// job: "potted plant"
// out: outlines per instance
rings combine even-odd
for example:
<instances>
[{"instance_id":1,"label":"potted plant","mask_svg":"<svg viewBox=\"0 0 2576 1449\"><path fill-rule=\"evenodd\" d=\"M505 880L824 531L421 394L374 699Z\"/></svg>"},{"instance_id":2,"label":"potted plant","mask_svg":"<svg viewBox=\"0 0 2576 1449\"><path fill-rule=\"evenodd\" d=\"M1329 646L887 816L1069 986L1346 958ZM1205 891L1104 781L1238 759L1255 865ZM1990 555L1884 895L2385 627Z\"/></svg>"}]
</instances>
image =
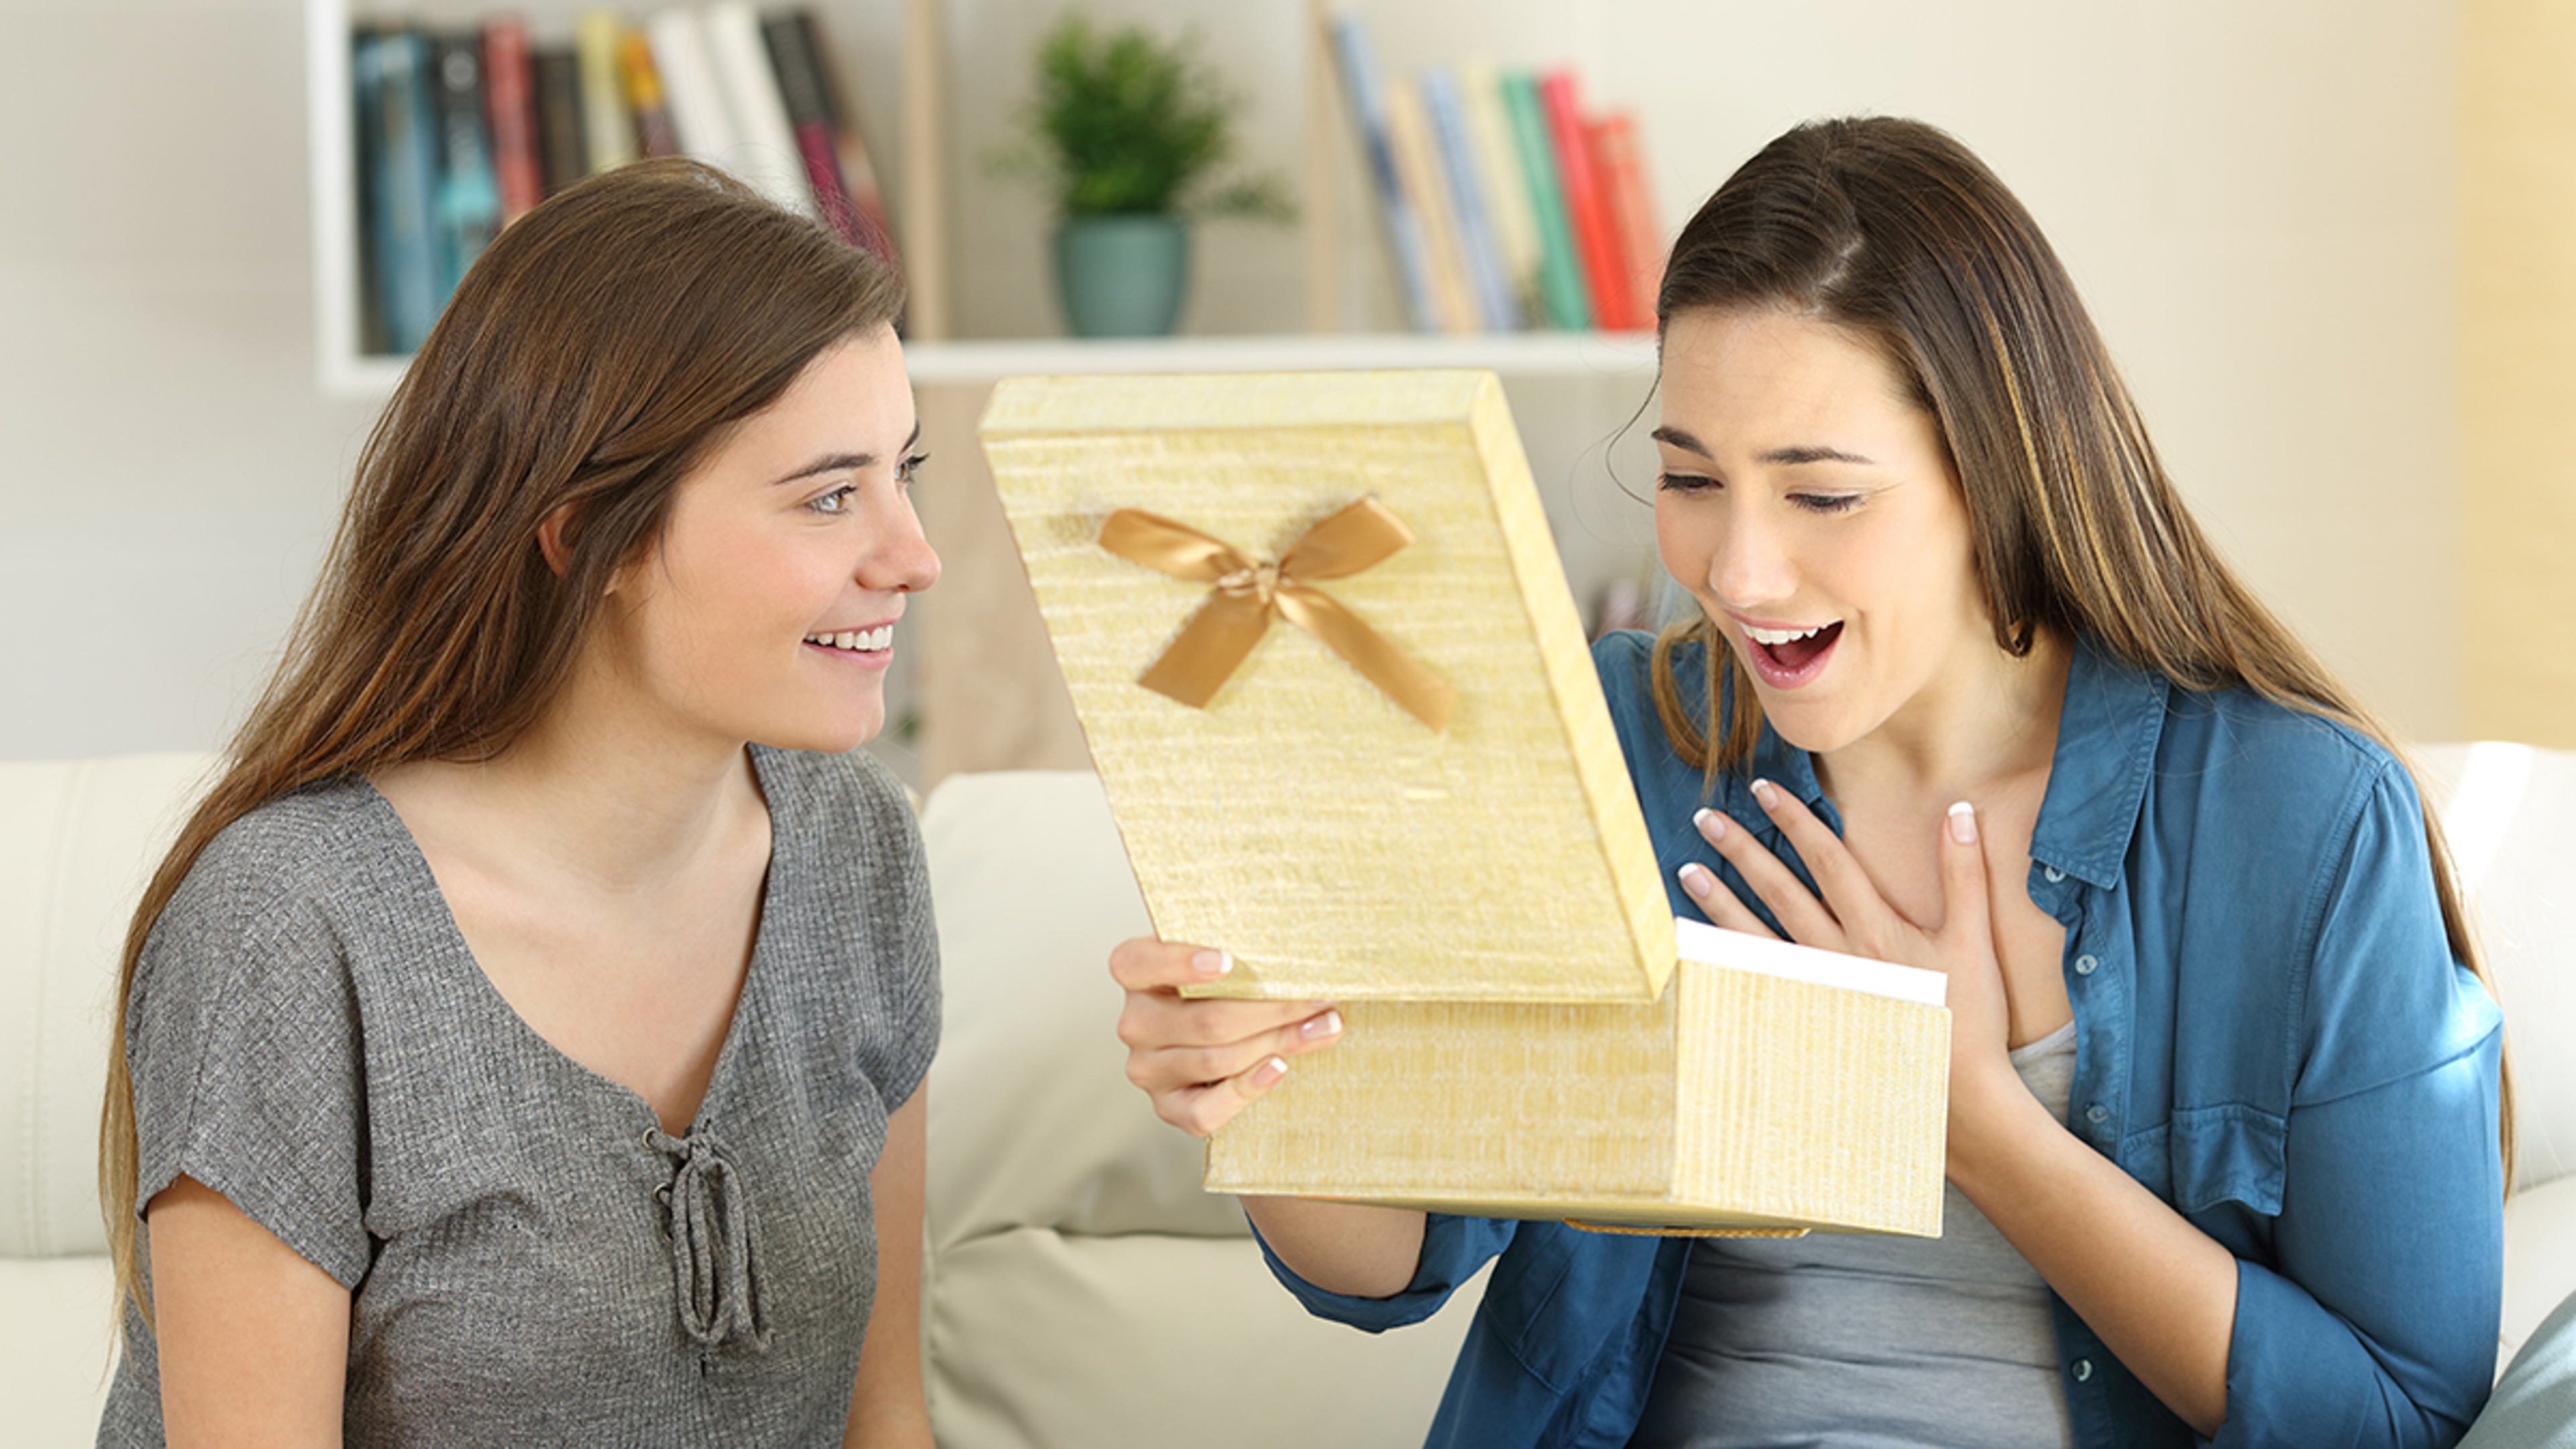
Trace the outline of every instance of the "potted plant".
<instances>
[{"instance_id":1,"label":"potted plant","mask_svg":"<svg viewBox=\"0 0 2576 1449\"><path fill-rule=\"evenodd\" d=\"M1054 246L1059 291L1071 330L1078 336L1141 336L1169 334L1178 320L1188 281L1190 220L1228 216L1285 221L1292 213L1282 182L1268 175L1222 179L1215 173L1232 152L1232 123L1241 103L1199 59L1189 41L1167 42L1140 26L1100 29L1078 12L1068 14L1045 34L1035 56L1036 90L1027 111L1025 144L996 158L1003 170L1038 176L1052 191L1058 217Z\"/></svg>"}]
</instances>

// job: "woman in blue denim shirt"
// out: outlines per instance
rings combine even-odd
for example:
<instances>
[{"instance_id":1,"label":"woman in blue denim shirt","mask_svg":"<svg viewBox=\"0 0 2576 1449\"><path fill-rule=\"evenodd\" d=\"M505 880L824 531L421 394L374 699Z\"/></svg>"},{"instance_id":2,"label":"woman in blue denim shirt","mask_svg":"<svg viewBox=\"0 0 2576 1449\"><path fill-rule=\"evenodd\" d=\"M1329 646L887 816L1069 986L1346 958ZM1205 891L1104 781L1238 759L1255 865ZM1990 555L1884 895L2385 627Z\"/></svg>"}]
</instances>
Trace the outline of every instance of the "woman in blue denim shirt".
<instances>
[{"instance_id":1,"label":"woman in blue denim shirt","mask_svg":"<svg viewBox=\"0 0 2576 1449\"><path fill-rule=\"evenodd\" d=\"M1676 907L1724 926L1946 971L1953 1022L1945 1234L1937 1241L1822 1238L1787 1244L1639 1237L1304 1200L1246 1201L1276 1270L1312 1310L1374 1331L1424 1318L1487 1261L1495 1266L1432 1434L1434 1444L1726 1448L1761 1445L2449 1445L2467 1428L2492 1378L2501 1274L2501 1041L2444 849L2387 737L2228 570L2185 512L2063 268L2018 202L1964 147L1919 123L1868 119L1800 126L1745 164L1683 230L1662 284L1660 555L1701 611L1662 636L1612 635L1595 655ZM1225 969L1223 952L1140 940L1115 953L1132 1075L1176 1125L1209 1132L1342 1029L1331 1004L1180 1000L1174 988Z\"/></svg>"}]
</instances>

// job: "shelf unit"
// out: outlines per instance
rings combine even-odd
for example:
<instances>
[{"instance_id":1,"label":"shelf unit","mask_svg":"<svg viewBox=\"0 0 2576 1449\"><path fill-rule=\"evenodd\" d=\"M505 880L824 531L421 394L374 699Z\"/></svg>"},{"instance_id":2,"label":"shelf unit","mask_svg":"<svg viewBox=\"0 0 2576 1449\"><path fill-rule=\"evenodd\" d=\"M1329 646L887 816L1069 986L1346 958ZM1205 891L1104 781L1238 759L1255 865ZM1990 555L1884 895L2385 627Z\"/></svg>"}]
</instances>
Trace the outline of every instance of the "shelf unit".
<instances>
[{"instance_id":1,"label":"shelf unit","mask_svg":"<svg viewBox=\"0 0 2576 1449\"><path fill-rule=\"evenodd\" d=\"M1343 333L1324 330L1343 284L1332 257L1337 233L1338 99L1321 49L1309 57L1306 283L1319 329L1310 334L1095 341L1055 338L947 341L949 306L944 217L946 180L938 0L901 0L905 24L900 149L904 193L895 208L911 282L914 341L907 345L907 363L916 384L975 383L1021 374L1485 367L1507 377L1652 378L1653 343L1648 335L1538 332L1463 336L1399 333ZM350 107L349 35L353 16L381 14L438 23L468 24L506 7L502 0L415 0L403 5L354 0L305 0L310 168L318 383L327 396L362 399L386 397L403 374L407 358L362 354L358 349L356 174ZM533 17L542 31L596 0L540 0ZM1324 0L1307 0L1320 48ZM851 9L855 0L838 0L825 10Z\"/></svg>"}]
</instances>

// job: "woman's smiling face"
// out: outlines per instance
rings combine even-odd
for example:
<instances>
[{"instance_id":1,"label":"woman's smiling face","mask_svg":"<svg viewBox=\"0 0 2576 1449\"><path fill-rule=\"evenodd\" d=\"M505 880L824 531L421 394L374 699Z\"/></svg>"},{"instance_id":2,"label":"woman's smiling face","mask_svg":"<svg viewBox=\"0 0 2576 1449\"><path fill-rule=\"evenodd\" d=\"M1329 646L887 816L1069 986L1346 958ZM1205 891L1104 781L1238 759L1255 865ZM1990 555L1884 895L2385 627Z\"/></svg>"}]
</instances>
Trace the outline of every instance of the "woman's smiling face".
<instances>
[{"instance_id":1,"label":"woman's smiling face","mask_svg":"<svg viewBox=\"0 0 2576 1449\"><path fill-rule=\"evenodd\" d=\"M631 709L693 734L819 751L848 751L875 734L885 719L884 679L908 596L936 581L940 565L922 535L908 495L919 431L899 346L890 328L828 348L769 407L742 422L680 485L659 544L617 576L604 642Z\"/></svg>"},{"instance_id":2,"label":"woman's smiling face","mask_svg":"<svg viewBox=\"0 0 2576 1449\"><path fill-rule=\"evenodd\" d=\"M1656 532L1664 566L1693 594L1752 678L1765 715L1784 739L1810 752L1829 753L1892 726L1930 725L1930 704L1946 690L1972 687L1999 654L1976 571L1970 521L1940 430L1881 352L1857 334L1787 310L1684 311L1669 320L1663 341Z\"/></svg>"}]
</instances>

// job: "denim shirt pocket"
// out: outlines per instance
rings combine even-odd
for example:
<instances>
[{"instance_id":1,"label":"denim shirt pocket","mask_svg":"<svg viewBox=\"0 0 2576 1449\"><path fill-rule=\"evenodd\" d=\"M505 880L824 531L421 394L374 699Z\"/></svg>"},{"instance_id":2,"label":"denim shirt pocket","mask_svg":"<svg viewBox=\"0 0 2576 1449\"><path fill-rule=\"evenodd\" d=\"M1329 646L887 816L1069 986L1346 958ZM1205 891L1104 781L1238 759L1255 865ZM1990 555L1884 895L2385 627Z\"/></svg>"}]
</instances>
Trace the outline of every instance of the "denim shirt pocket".
<instances>
[{"instance_id":1,"label":"denim shirt pocket","mask_svg":"<svg viewBox=\"0 0 2576 1449\"><path fill-rule=\"evenodd\" d=\"M2286 1162L2286 1119L2241 1103L2174 1110L2167 1125L2134 1144L2125 1155L2131 1174L2182 1214L2197 1214L2231 1201L2265 1217L2277 1216L2281 1209Z\"/></svg>"}]
</instances>

